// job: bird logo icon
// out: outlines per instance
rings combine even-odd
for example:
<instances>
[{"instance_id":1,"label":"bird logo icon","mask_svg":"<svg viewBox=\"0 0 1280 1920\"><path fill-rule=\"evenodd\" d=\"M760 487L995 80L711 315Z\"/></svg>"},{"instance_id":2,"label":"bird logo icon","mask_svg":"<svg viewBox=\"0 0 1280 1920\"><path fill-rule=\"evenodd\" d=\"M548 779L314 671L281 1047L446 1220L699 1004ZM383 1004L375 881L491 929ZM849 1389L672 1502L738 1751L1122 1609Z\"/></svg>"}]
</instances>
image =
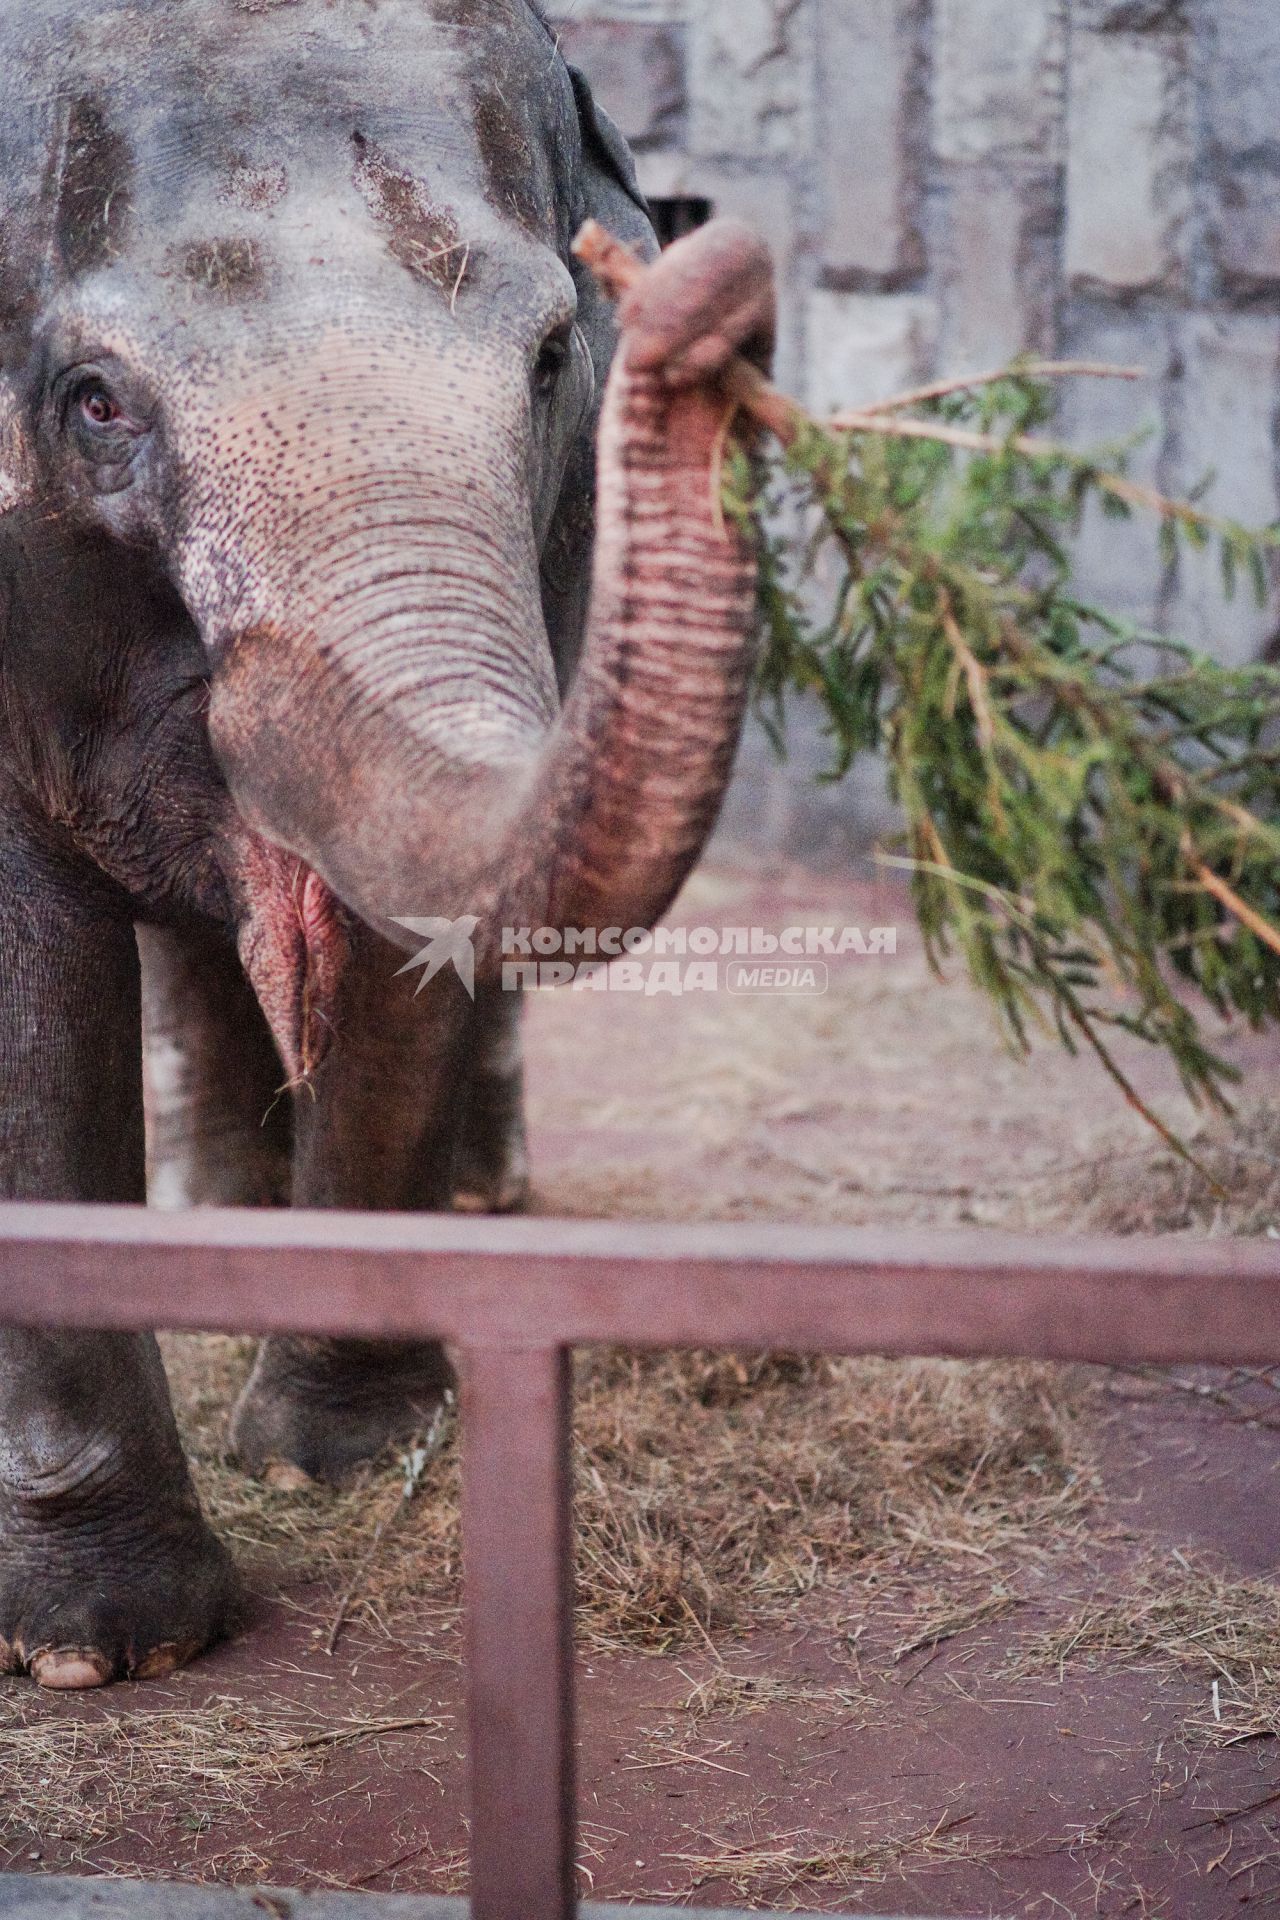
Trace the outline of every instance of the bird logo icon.
<instances>
[{"instance_id":1,"label":"bird logo icon","mask_svg":"<svg viewBox=\"0 0 1280 1920\"><path fill-rule=\"evenodd\" d=\"M415 993L415 997L449 965L453 966L470 997L475 999L475 958L474 937L480 917L468 916L455 920L440 918L396 918L395 923L427 941L426 945L397 972L397 979L422 967L423 973Z\"/></svg>"}]
</instances>

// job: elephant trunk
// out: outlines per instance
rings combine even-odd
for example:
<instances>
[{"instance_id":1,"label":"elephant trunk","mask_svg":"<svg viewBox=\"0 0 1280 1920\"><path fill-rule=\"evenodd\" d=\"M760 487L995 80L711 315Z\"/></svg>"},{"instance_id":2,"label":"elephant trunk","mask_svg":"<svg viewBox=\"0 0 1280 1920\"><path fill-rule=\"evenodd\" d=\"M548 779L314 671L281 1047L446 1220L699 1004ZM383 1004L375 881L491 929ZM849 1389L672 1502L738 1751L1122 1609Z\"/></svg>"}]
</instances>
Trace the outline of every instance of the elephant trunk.
<instances>
[{"instance_id":1,"label":"elephant trunk","mask_svg":"<svg viewBox=\"0 0 1280 1920\"><path fill-rule=\"evenodd\" d=\"M509 875L501 916L504 925L594 928L649 926L665 911L696 861L715 822L733 765L751 682L756 566L741 530L725 522L719 507L718 468L726 415L723 400L701 388L675 394L657 374L618 365L611 380L601 427L598 532L587 640L579 675L531 784L534 833L524 857Z\"/></svg>"}]
</instances>

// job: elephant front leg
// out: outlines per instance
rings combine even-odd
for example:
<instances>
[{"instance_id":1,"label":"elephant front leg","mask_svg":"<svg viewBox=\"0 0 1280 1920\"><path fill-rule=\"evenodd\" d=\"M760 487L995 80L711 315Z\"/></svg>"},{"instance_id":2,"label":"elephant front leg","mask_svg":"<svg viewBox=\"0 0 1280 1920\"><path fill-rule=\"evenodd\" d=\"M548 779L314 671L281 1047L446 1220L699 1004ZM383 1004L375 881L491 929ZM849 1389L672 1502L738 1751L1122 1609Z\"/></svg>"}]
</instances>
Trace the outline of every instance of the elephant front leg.
<instances>
[{"instance_id":1,"label":"elephant front leg","mask_svg":"<svg viewBox=\"0 0 1280 1920\"><path fill-rule=\"evenodd\" d=\"M151 1677L176 1668L227 1629L237 1589L229 1560L201 1518L176 1429L159 1352L152 1337L0 1330L0 1670L29 1670L42 1685L58 1688L98 1686L120 1675ZM145 1197L138 964L132 927L110 898L92 899L97 876L52 870L8 843L0 859L0 1196L16 1200L138 1202Z\"/></svg>"},{"instance_id":2,"label":"elephant front leg","mask_svg":"<svg viewBox=\"0 0 1280 1920\"><path fill-rule=\"evenodd\" d=\"M347 930L348 947L330 1014L332 1038L323 1057L294 1093L294 1204L301 1207L388 1211L448 1211L452 1201L455 1155L466 1102L474 1010L454 973L440 975L418 996L415 979L402 974L404 956L366 928ZM432 1430L453 1384L452 1369L438 1342L380 1343L276 1337L264 1342L232 1420L231 1441L242 1466L286 1485L311 1479L339 1483L386 1448Z\"/></svg>"},{"instance_id":3,"label":"elephant front leg","mask_svg":"<svg viewBox=\"0 0 1280 1920\"><path fill-rule=\"evenodd\" d=\"M138 940L142 963L149 1201L161 1207L252 1207L286 1205L290 1194L292 1138L290 1101L281 1088L286 1070L233 944L219 927L199 925L187 927L139 927Z\"/></svg>"}]
</instances>

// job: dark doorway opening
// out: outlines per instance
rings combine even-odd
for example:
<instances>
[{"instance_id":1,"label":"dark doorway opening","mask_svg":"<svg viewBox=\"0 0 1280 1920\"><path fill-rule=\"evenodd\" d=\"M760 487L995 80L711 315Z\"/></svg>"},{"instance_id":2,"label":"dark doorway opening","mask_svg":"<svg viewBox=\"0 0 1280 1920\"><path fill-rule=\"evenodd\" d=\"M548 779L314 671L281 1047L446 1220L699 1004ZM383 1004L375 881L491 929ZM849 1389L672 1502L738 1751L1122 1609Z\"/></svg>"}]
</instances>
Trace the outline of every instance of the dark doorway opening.
<instances>
[{"instance_id":1,"label":"dark doorway opening","mask_svg":"<svg viewBox=\"0 0 1280 1920\"><path fill-rule=\"evenodd\" d=\"M649 206L654 226L660 242L664 248L693 232L710 221L714 214L713 204L708 198L697 196L674 196L650 199Z\"/></svg>"}]
</instances>

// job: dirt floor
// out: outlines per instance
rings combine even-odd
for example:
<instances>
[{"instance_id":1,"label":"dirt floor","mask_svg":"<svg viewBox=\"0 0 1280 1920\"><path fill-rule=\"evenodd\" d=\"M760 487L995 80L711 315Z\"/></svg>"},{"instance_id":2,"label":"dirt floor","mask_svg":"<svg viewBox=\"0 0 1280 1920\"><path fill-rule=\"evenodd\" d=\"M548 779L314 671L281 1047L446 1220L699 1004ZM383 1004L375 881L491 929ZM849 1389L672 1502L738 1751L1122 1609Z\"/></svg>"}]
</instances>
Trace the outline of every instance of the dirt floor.
<instances>
[{"instance_id":1,"label":"dirt floor","mask_svg":"<svg viewBox=\"0 0 1280 1920\"><path fill-rule=\"evenodd\" d=\"M579 1482L585 1885L604 1898L919 1915L1157 1915L1193 1920L1280 1907L1280 1375L1138 1374L1012 1366L601 1355L580 1365ZM1093 1065L1042 1051L1030 1067L1003 1057L970 990L930 982L896 881L834 886L794 872L749 880L722 870L696 880L680 911L691 924L899 926L898 955L839 962L825 998L540 996L530 1010L533 1134L539 1210L564 1215L1280 1233L1280 1103L1267 1115L1280 1044L1228 1034L1223 1045L1248 1071L1240 1123L1211 1126L1198 1145L1231 1197L1224 1202L1160 1148ZM291 1493L246 1483L222 1453L226 1408L249 1361L246 1342L176 1338L166 1348L203 1498L243 1562L256 1594L249 1630L170 1683L57 1700L0 1682L0 1865L440 1893L466 1886L454 1443L426 1461L389 1461L347 1494ZM1144 1091L1178 1127L1199 1128L1159 1060L1125 1054Z\"/></svg>"}]
</instances>

